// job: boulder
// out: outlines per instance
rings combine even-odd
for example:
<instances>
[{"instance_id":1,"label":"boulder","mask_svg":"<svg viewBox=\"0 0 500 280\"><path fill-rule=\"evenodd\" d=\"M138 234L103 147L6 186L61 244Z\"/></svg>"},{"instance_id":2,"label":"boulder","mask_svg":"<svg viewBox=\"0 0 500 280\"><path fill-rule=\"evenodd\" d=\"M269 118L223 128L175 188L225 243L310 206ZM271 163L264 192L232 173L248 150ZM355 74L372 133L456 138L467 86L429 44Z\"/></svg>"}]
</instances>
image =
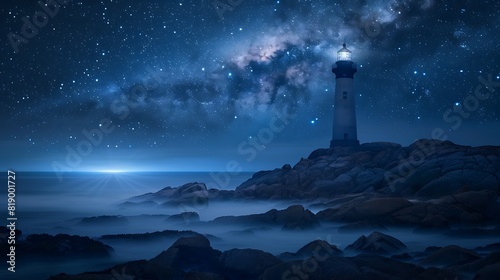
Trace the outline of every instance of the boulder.
<instances>
[{"instance_id":1,"label":"boulder","mask_svg":"<svg viewBox=\"0 0 500 280\"><path fill-rule=\"evenodd\" d=\"M447 246L437 250L424 259L419 262L421 265L445 267L455 267L471 263L482 258L476 253L476 252L462 248L458 246L452 245Z\"/></svg>"},{"instance_id":2,"label":"boulder","mask_svg":"<svg viewBox=\"0 0 500 280\"><path fill-rule=\"evenodd\" d=\"M372 232L367 238L363 235L359 238L353 243L346 247L346 250L353 251L369 253L380 254L385 255L399 253L407 249L407 248L402 242L395 238L391 236L378 232Z\"/></svg>"},{"instance_id":3,"label":"boulder","mask_svg":"<svg viewBox=\"0 0 500 280\"><path fill-rule=\"evenodd\" d=\"M414 206L402 209L391 215L391 221L397 225L416 225L423 229L445 229L453 223L458 223L481 224L486 218L481 214L468 212L456 204L442 203L438 202L431 202L415 203Z\"/></svg>"},{"instance_id":4,"label":"boulder","mask_svg":"<svg viewBox=\"0 0 500 280\"><path fill-rule=\"evenodd\" d=\"M336 221L337 217L336 215L340 210L342 208L330 208L319 211L316 215L316 217L321 221L332 222Z\"/></svg>"},{"instance_id":5,"label":"boulder","mask_svg":"<svg viewBox=\"0 0 500 280\"><path fill-rule=\"evenodd\" d=\"M184 223L199 222L200 220L198 213L194 212L183 212L183 213L170 216L165 220L168 222L173 222L177 223L181 222Z\"/></svg>"},{"instance_id":6,"label":"boulder","mask_svg":"<svg viewBox=\"0 0 500 280\"><path fill-rule=\"evenodd\" d=\"M193 270L201 272L216 272L215 269L217 267L218 259L221 254L221 252L212 248L208 239L200 234L192 237L183 237L179 239L169 248L150 260L150 262L164 266L171 267L185 271L189 271Z\"/></svg>"},{"instance_id":7,"label":"boulder","mask_svg":"<svg viewBox=\"0 0 500 280\"><path fill-rule=\"evenodd\" d=\"M184 237L189 236L196 236L200 234L193 231L190 231L163 230L165 231L160 231L144 233L132 234L119 234L105 235L101 236L100 240L120 240L141 241L157 241L163 239L168 239Z\"/></svg>"},{"instance_id":8,"label":"boulder","mask_svg":"<svg viewBox=\"0 0 500 280\"><path fill-rule=\"evenodd\" d=\"M310 257L314 257L320 259L327 258L331 256L343 256L343 252L335 245L331 245L327 242L322 240L316 240L307 244L301 248L295 253L289 253L289 252L281 254L278 256L280 259L288 261L293 260L303 260Z\"/></svg>"},{"instance_id":9,"label":"boulder","mask_svg":"<svg viewBox=\"0 0 500 280\"><path fill-rule=\"evenodd\" d=\"M494 243L486 246L481 246L474 249L474 251L479 252L500 252L500 243Z\"/></svg>"},{"instance_id":10,"label":"boulder","mask_svg":"<svg viewBox=\"0 0 500 280\"><path fill-rule=\"evenodd\" d=\"M450 223L450 221L445 218L441 215L437 214L427 214L422 220L419 225L416 229L416 231L427 231L444 230L449 229Z\"/></svg>"},{"instance_id":11,"label":"boulder","mask_svg":"<svg viewBox=\"0 0 500 280\"><path fill-rule=\"evenodd\" d=\"M423 268L416 265L405 263L379 256L373 255L360 255L358 256L349 258L334 256L324 259L309 258L302 261L297 260L279 264L267 269L259 279L264 280L289 279L342 280L375 279L413 279L426 271ZM433 274L429 273L426 275L456 275L443 273L441 269L437 269ZM444 279L439 277L429 278L425 278L421 277L420 279Z\"/></svg>"},{"instance_id":12,"label":"boulder","mask_svg":"<svg viewBox=\"0 0 500 280\"><path fill-rule=\"evenodd\" d=\"M355 257L350 258L357 266L362 272L363 270L364 279L411 279L425 270L423 268L413 264L410 264L387 258L382 256L374 255L370 254L370 255L363 254Z\"/></svg>"},{"instance_id":13,"label":"boulder","mask_svg":"<svg viewBox=\"0 0 500 280\"><path fill-rule=\"evenodd\" d=\"M487 266L492 265L498 263L500 263L500 252L494 252L489 254L481 259L466 264L459 267L457 270L469 273L475 273Z\"/></svg>"},{"instance_id":14,"label":"boulder","mask_svg":"<svg viewBox=\"0 0 500 280\"><path fill-rule=\"evenodd\" d=\"M347 258L333 256L323 260L324 259L319 260L312 257L304 260L296 260L276 265L265 270L259 279L260 280L292 279L304 279L327 280L331 280L333 275L335 280L350 280L363 279L363 274L354 262L353 262Z\"/></svg>"},{"instance_id":15,"label":"boulder","mask_svg":"<svg viewBox=\"0 0 500 280\"><path fill-rule=\"evenodd\" d=\"M488 209L496 200L496 193L491 191L483 190L485 191L470 191L457 194L451 195L449 200L451 203L455 203L459 205L463 208L469 211L474 212L482 212Z\"/></svg>"},{"instance_id":16,"label":"boulder","mask_svg":"<svg viewBox=\"0 0 500 280\"><path fill-rule=\"evenodd\" d=\"M327 255L334 256L342 256L343 254L341 250L336 246L335 245L331 245L327 242L322 240L315 240L305 245L296 252L296 254L306 257L314 257L318 255L325 255L325 252Z\"/></svg>"},{"instance_id":17,"label":"boulder","mask_svg":"<svg viewBox=\"0 0 500 280\"><path fill-rule=\"evenodd\" d=\"M353 205L350 207L342 207L340 211L336 214L337 218L335 220L345 221L349 222L366 220L370 220L378 218L383 218L399 210L413 206L414 204L403 198L376 198L357 204Z\"/></svg>"},{"instance_id":18,"label":"boulder","mask_svg":"<svg viewBox=\"0 0 500 280\"><path fill-rule=\"evenodd\" d=\"M185 279L185 273L175 268L164 266L144 260L134 261L123 264L121 264L106 270L98 272L87 272L75 275L68 275L64 273L50 277L49 280L119 280L132 279L167 280L180 280Z\"/></svg>"},{"instance_id":19,"label":"boulder","mask_svg":"<svg viewBox=\"0 0 500 280\"><path fill-rule=\"evenodd\" d=\"M212 189L208 190L204 183L192 182L193 183L188 183L175 188L170 187L166 187L154 193L149 193L129 198L126 202L132 202L138 205L154 202L155 204L170 207L175 207L182 203L191 204L195 202L199 205L203 205L208 204L209 200L226 200L234 195L234 191L223 191ZM125 206L130 204L121 204Z\"/></svg>"},{"instance_id":20,"label":"boulder","mask_svg":"<svg viewBox=\"0 0 500 280\"><path fill-rule=\"evenodd\" d=\"M490 265L487 266L483 268L475 275L474 280L483 280L498 279L498 277L500 274L500 262L498 262L498 263Z\"/></svg>"},{"instance_id":21,"label":"boulder","mask_svg":"<svg viewBox=\"0 0 500 280\"><path fill-rule=\"evenodd\" d=\"M320 270L323 274L325 279L331 280L334 274L334 279L345 280L350 280L363 279L363 272L360 267L351 258L347 258L332 256L323 261L310 258L308 262L304 262L301 267L307 267L311 264L314 264L314 261L317 261ZM312 277L309 279L317 279Z\"/></svg>"},{"instance_id":22,"label":"boulder","mask_svg":"<svg viewBox=\"0 0 500 280\"><path fill-rule=\"evenodd\" d=\"M260 250L248 249L232 249L222 253L219 258L218 261L224 275L230 279L255 279L264 272L264 270L270 267L281 263L281 260L280 260L271 254Z\"/></svg>"},{"instance_id":23,"label":"boulder","mask_svg":"<svg viewBox=\"0 0 500 280\"><path fill-rule=\"evenodd\" d=\"M296 205L288 207L287 209L278 212L276 217L278 222L281 222L283 225L283 229L291 230L302 229L306 229L315 227L319 225L319 223L315 215L310 211L306 209L301 205Z\"/></svg>"},{"instance_id":24,"label":"boulder","mask_svg":"<svg viewBox=\"0 0 500 280\"><path fill-rule=\"evenodd\" d=\"M274 209L262 214L255 214L243 216L229 216L219 217L213 220L213 223L224 224L243 224L255 226L256 225L277 225L282 227L282 229L289 230L299 230L313 228L319 225L318 219L316 217L312 212L306 209L301 205L295 205L283 210Z\"/></svg>"},{"instance_id":25,"label":"boulder","mask_svg":"<svg viewBox=\"0 0 500 280\"><path fill-rule=\"evenodd\" d=\"M435 267L431 267L426 269L421 273L416 276L411 278L413 280L447 280L445 279L452 280L456 280L461 279L459 274L453 271L449 270L436 268Z\"/></svg>"}]
</instances>

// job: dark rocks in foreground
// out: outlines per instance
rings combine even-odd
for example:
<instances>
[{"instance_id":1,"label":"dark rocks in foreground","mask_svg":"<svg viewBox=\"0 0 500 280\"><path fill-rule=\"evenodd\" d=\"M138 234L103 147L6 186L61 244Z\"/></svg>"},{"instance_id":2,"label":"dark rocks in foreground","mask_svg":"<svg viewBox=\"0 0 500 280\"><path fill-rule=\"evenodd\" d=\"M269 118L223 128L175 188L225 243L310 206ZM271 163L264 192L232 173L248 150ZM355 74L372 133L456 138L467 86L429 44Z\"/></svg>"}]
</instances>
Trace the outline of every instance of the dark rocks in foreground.
<instances>
[{"instance_id":1,"label":"dark rocks in foreground","mask_svg":"<svg viewBox=\"0 0 500 280\"><path fill-rule=\"evenodd\" d=\"M286 261L299 260L303 260L312 257L321 258L326 255L333 256L343 256L343 252L335 245L331 245L327 242L322 240L316 240L307 244L301 248L295 253L286 252L279 255L278 256L281 260Z\"/></svg>"},{"instance_id":2,"label":"dark rocks in foreground","mask_svg":"<svg viewBox=\"0 0 500 280\"><path fill-rule=\"evenodd\" d=\"M223 274L229 275L233 278L242 279L256 279L268 268L280 264L282 261L271 254L260 250L248 249L231 249L221 254L218 261Z\"/></svg>"},{"instance_id":3,"label":"dark rocks in foreground","mask_svg":"<svg viewBox=\"0 0 500 280\"><path fill-rule=\"evenodd\" d=\"M352 244L345 249L348 251L354 251L366 253L372 253L385 255L389 255L402 252L408 248L402 243L402 242L395 238L391 236L378 232L373 232L367 237L363 235Z\"/></svg>"},{"instance_id":4,"label":"dark rocks in foreground","mask_svg":"<svg viewBox=\"0 0 500 280\"><path fill-rule=\"evenodd\" d=\"M189 237L183 237L177 240L172 246L148 262L163 266L171 267L177 270L186 271L214 272L217 265L217 261L221 253L221 252L212 248L208 239L200 235Z\"/></svg>"},{"instance_id":5,"label":"dark rocks in foreground","mask_svg":"<svg viewBox=\"0 0 500 280\"><path fill-rule=\"evenodd\" d=\"M296 258L292 260L283 260L263 251L251 249L233 249L223 252L213 249L208 239L200 235L178 239L172 246L151 260L133 261L104 271L71 275L62 274L50 277L51 280L59 280L122 279L148 279L152 280L169 279L233 279L244 280L257 279L264 280L287 279L306 279L327 280L359 279L462 279L460 273L454 270L431 267L427 268L417 265L377 255L362 254L354 257L343 257L340 250L324 241L317 240L306 245L293 254ZM498 263L491 257L480 264L473 266L473 273L477 273L477 279L494 279L489 277L498 271ZM444 248L436 248L430 256L441 255L440 251ZM462 260L477 262L477 257ZM382 237L387 240L387 235Z\"/></svg>"},{"instance_id":6,"label":"dark rocks in foreground","mask_svg":"<svg viewBox=\"0 0 500 280\"><path fill-rule=\"evenodd\" d=\"M500 274L500 262L497 262L497 263L483 267L476 275L477 276L473 279L476 280L482 280L491 279L493 280L498 278Z\"/></svg>"}]
</instances>

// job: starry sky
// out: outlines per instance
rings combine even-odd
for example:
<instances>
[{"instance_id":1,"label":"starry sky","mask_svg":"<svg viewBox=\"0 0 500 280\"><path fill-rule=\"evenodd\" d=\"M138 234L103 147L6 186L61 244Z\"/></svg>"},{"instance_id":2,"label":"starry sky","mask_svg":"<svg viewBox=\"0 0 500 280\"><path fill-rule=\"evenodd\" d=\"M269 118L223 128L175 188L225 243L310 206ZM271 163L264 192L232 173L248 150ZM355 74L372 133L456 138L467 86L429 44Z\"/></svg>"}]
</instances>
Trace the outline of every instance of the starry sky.
<instances>
[{"instance_id":1,"label":"starry sky","mask_svg":"<svg viewBox=\"0 0 500 280\"><path fill-rule=\"evenodd\" d=\"M104 170L161 171L262 170L296 162L317 148L328 147L332 132L335 79L331 71L337 52L345 40L359 69L355 79L359 142L389 141L407 145L420 138L431 138L434 129L442 129L449 140L463 145L500 145L500 1L375 0L371 1L291 0L204 0L152 1L111 0L95 1L58 0L58 9L51 0L44 8L34 0L6 0L0 7L1 33L0 76L2 97L1 108L1 166L5 169L48 171L89 171Z\"/></svg>"}]
</instances>

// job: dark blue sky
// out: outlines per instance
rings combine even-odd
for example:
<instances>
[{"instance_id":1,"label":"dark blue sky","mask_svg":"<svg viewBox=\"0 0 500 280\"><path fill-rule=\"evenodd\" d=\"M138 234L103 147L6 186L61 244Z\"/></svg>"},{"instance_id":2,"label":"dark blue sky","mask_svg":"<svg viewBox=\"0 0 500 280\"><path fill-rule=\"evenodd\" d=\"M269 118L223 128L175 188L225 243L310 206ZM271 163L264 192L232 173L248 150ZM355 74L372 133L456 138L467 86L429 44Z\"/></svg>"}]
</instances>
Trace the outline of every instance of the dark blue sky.
<instances>
[{"instance_id":1,"label":"dark blue sky","mask_svg":"<svg viewBox=\"0 0 500 280\"><path fill-rule=\"evenodd\" d=\"M56 8L50 0L44 9L34 1L8 0L0 7L2 40L0 61L2 136L1 167L22 170L121 170L202 171L241 167L245 170L257 170L278 167L285 163L294 163L315 149L329 146L333 114L334 75L330 72L338 51L345 39L359 70L355 78L357 95L358 133L360 142L389 141L407 145L420 138L430 138L435 128L444 130L449 140L466 145L500 145L500 69L499 64L500 4L496 1L298 1L193 1L71 1Z\"/></svg>"}]
</instances>

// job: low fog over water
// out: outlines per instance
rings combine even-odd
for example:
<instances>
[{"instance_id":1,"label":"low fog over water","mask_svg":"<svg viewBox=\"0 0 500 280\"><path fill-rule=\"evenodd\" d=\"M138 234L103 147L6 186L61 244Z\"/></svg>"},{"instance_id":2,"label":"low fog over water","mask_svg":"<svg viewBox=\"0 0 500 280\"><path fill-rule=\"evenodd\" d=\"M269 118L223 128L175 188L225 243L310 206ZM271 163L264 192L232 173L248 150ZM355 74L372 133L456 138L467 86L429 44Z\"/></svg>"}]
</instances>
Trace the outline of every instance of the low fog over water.
<instances>
[{"instance_id":1,"label":"low fog over water","mask_svg":"<svg viewBox=\"0 0 500 280\"><path fill-rule=\"evenodd\" d=\"M101 239L102 235L125 234L137 234L168 230L193 231L207 236L214 248L222 251L234 248L250 248L263 250L276 255L285 252L294 252L306 244L317 239L322 239L343 249L362 235L369 235L371 231L338 232L339 224L325 224L310 230L285 230L265 224L217 224L210 221L222 216L238 216L264 213L272 209L283 210L294 202L270 201L232 202L210 201L200 205L190 204L168 207L163 206L124 208L121 204L127 198L145 193L157 191L167 186L173 187L189 182L209 177L207 174L200 174L193 180L173 176L169 178L156 175L148 180L146 175L114 174L78 174L61 182L55 181L48 176L32 173L27 177L19 176L17 188L18 226L23 232L23 236L35 233L46 233L54 235L61 233L92 237L114 248L114 252L110 258L83 260L68 260L64 262L39 261L31 262L20 259L19 264L21 272L18 276L29 277L34 275L46 277L52 274L63 273L78 273L108 268L114 265L128 261L153 258L174 243L180 237L175 235L150 240L114 239ZM459 237L445 236L441 234L418 234L409 229L390 228L381 231L397 238L408 246L409 251L421 251L430 246L458 245L467 248L471 248L497 242L496 238L478 240ZM168 221L167 217L187 211L198 212L201 221ZM120 218L115 223L97 219L93 222L82 222L82 219L101 216L116 216ZM250 176L242 176L233 181L237 185ZM305 203L304 207L316 212L312 206Z\"/></svg>"}]
</instances>

